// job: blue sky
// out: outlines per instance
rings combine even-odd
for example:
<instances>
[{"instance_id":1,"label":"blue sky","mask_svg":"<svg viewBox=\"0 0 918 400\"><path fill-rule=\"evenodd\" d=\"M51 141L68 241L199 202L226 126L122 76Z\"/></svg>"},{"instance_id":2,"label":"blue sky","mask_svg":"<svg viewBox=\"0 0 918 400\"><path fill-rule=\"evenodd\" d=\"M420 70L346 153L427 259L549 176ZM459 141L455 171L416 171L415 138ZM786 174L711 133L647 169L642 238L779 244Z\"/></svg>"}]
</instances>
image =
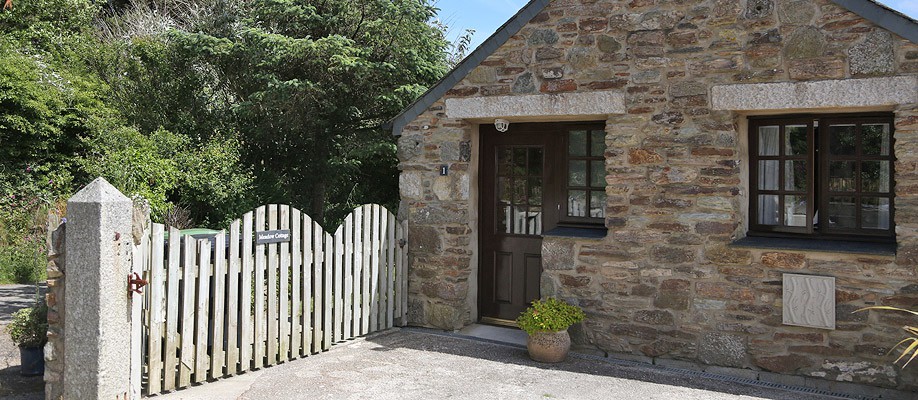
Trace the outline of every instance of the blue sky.
<instances>
[{"instance_id":1,"label":"blue sky","mask_svg":"<svg viewBox=\"0 0 918 400\"><path fill-rule=\"evenodd\" d=\"M465 29L475 29L476 33L473 37L473 49L485 40L505 22L529 1L525 0L434 0L437 7L441 9L439 16L440 20L452 28L448 35L453 39L463 33ZM879 0L883 3L910 16L914 19L918 19L918 0Z\"/></svg>"}]
</instances>

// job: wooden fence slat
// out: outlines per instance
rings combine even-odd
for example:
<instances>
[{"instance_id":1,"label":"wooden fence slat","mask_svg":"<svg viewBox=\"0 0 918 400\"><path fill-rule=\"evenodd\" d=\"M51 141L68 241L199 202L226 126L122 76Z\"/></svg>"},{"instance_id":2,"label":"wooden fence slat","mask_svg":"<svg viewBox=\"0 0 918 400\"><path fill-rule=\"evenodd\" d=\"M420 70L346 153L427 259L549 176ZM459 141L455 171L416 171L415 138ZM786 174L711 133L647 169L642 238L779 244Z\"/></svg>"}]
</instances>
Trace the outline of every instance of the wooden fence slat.
<instances>
[{"instance_id":1,"label":"wooden fence slat","mask_svg":"<svg viewBox=\"0 0 918 400\"><path fill-rule=\"evenodd\" d=\"M279 257L277 244L268 244L268 267L267 300L268 304L267 321L267 365L276 365L278 356L278 341L279 337L278 324L278 279ZM270 205L268 209L268 230L276 230L278 227L278 205Z\"/></svg>"},{"instance_id":2,"label":"wooden fence slat","mask_svg":"<svg viewBox=\"0 0 918 400\"><path fill-rule=\"evenodd\" d=\"M130 294L131 314L131 329L130 352L131 360L138 360L130 364L130 381L129 379L131 397L141 397L142 384L143 354L145 350L144 341L145 332L149 332L149 314L144 318L144 305L149 299L149 290L141 294ZM146 227L142 232L140 243L135 245L132 240L130 249L132 253L131 274L136 274L149 281L151 279L148 273L149 255L149 240L150 228Z\"/></svg>"},{"instance_id":3,"label":"wooden fence slat","mask_svg":"<svg viewBox=\"0 0 918 400\"><path fill-rule=\"evenodd\" d=\"M149 290L150 296L148 344L147 357L148 364L147 368L149 376L147 394L156 394L162 390L163 367L162 352L162 339L166 337L164 330L166 299L164 291L166 278L165 257L164 226L160 224L151 224L150 279Z\"/></svg>"},{"instance_id":4,"label":"wooden fence slat","mask_svg":"<svg viewBox=\"0 0 918 400\"><path fill-rule=\"evenodd\" d=\"M195 242L191 236L185 236L183 243L183 290L181 294L182 306L181 362L178 388L183 388L191 385L191 375L194 370L195 364L194 330L195 326L195 278L197 267L197 262Z\"/></svg>"},{"instance_id":5,"label":"wooden fence slat","mask_svg":"<svg viewBox=\"0 0 918 400\"><path fill-rule=\"evenodd\" d=\"M290 295L291 305L290 317L291 321L290 340L290 358L294 359L301 356L301 350L302 338L301 334L303 322L303 315L301 299L301 285L302 283L300 266L302 261L301 244L301 240L302 218L299 210L293 208L291 211L291 275L292 279L291 286L292 291Z\"/></svg>"},{"instance_id":6,"label":"wooden fence slat","mask_svg":"<svg viewBox=\"0 0 918 400\"><path fill-rule=\"evenodd\" d=\"M344 338L343 334L344 316L344 278L343 259L344 253L343 236L344 234L342 229L338 229L334 236L335 249L334 250L334 258L331 265L334 270L334 286L333 288L335 301L333 306L334 310L333 342L341 342Z\"/></svg>"},{"instance_id":7,"label":"wooden fence slat","mask_svg":"<svg viewBox=\"0 0 918 400\"><path fill-rule=\"evenodd\" d=\"M255 315L254 331L255 335L254 346L254 368L263 368L265 361L265 347L267 328L266 328L265 305L265 279L266 267L265 244L255 245L255 307L254 311ZM265 206L260 206L256 211L255 232L265 231Z\"/></svg>"},{"instance_id":8,"label":"wooden fence slat","mask_svg":"<svg viewBox=\"0 0 918 400\"><path fill-rule=\"evenodd\" d=\"M314 337L313 342L313 353L318 353L324 348L323 341L325 327L324 322L325 289L324 288L325 282L323 268L325 257L324 253L325 249L324 231L321 226L313 221L312 225L313 229L314 256L313 265L314 269L313 273L314 287L313 313L314 317L313 324Z\"/></svg>"},{"instance_id":9,"label":"wooden fence slat","mask_svg":"<svg viewBox=\"0 0 918 400\"><path fill-rule=\"evenodd\" d=\"M213 324L212 355L211 359L210 376L213 380L224 376L223 368L225 363L224 334L226 291L226 232L224 231L215 237L214 247L213 278Z\"/></svg>"},{"instance_id":10,"label":"wooden fence slat","mask_svg":"<svg viewBox=\"0 0 918 400\"><path fill-rule=\"evenodd\" d=\"M280 249L279 280L279 293L278 302L279 334L278 353L279 362L284 362L290 359L289 354L290 324L289 320L290 298L289 290L290 276L290 246L289 242L283 242L279 245ZM289 230L290 226L289 220L290 216L289 211L289 206L283 205L279 207L280 230Z\"/></svg>"},{"instance_id":11,"label":"wooden fence slat","mask_svg":"<svg viewBox=\"0 0 918 400\"><path fill-rule=\"evenodd\" d=\"M371 291L370 287L371 283L372 267L371 263L372 233L372 209L367 206L362 206L364 216L363 220L362 229L363 238L362 245L363 272L362 277L362 293L361 304L362 308L361 315L361 330L362 334L367 334L371 332L370 327L370 323L371 313L370 309L371 299Z\"/></svg>"},{"instance_id":12,"label":"wooden fence slat","mask_svg":"<svg viewBox=\"0 0 918 400\"><path fill-rule=\"evenodd\" d=\"M372 229L371 233L372 239L371 263L372 267L371 280L371 293L370 297L371 305L371 322L370 320L371 331L379 331L380 303L380 242L383 225L381 222L381 207L375 204L370 206L372 211L373 217Z\"/></svg>"},{"instance_id":13,"label":"wooden fence slat","mask_svg":"<svg viewBox=\"0 0 918 400\"><path fill-rule=\"evenodd\" d=\"M200 262L198 266L197 314L196 331L196 367L194 377L194 383L206 382L209 361L208 356L209 334L210 333L209 324L210 279L211 263L211 244L210 240L202 240L198 242L198 247L200 258Z\"/></svg>"},{"instance_id":14,"label":"wooden fence slat","mask_svg":"<svg viewBox=\"0 0 918 400\"><path fill-rule=\"evenodd\" d=\"M178 331L179 327L179 287L181 283L180 266L181 248L180 235L177 229L169 228L169 253L167 279L167 292L166 337L164 364L164 375L163 390L172 390L176 388L176 377L178 366L178 348L180 344Z\"/></svg>"},{"instance_id":15,"label":"wooden fence slat","mask_svg":"<svg viewBox=\"0 0 918 400\"><path fill-rule=\"evenodd\" d=\"M344 304L343 308L344 314L344 335L345 339L350 339L354 337L353 311L354 303L354 276L353 253L353 246L354 216L353 213L346 217L342 225L344 234L343 239L343 256L342 265L344 272L345 285L344 292Z\"/></svg>"},{"instance_id":16,"label":"wooden fence slat","mask_svg":"<svg viewBox=\"0 0 918 400\"><path fill-rule=\"evenodd\" d=\"M395 236L396 230L396 216L390 212L386 212L388 223L387 222L386 251L387 256L386 269L387 272L386 281L388 285L388 290L386 294L386 303L387 309L386 313L387 319L386 324L386 328L391 328L394 326L395 296L396 287L395 280L395 250L397 245Z\"/></svg>"},{"instance_id":17,"label":"wooden fence slat","mask_svg":"<svg viewBox=\"0 0 918 400\"><path fill-rule=\"evenodd\" d=\"M362 277L364 273L363 250L363 207L359 207L353 211L353 224L354 234L351 251L353 254L353 293L354 300L353 311L353 333L356 337L367 333L362 328L363 309L362 304L363 294L363 281Z\"/></svg>"},{"instance_id":18,"label":"wooden fence slat","mask_svg":"<svg viewBox=\"0 0 918 400\"><path fill-rule=\"evenodd\" d=\"M240 371L249 371L252 367L253 355L255 342L254 338L256 327L253 320L252 309L253 277L253 212L248 212L243 217L242 249L241 260L242 264L240 298L240 322L241 326L240 333Z\"/></svg>"},{"instance_id":19,"label":"wooden fence slat","mask_svg":"<svg viewBox=\"0 0 918 400\"><path fill-rule=\"evenodd\" d=\"M333 273L334 271L332 262L334 254L334 241L332 237L323 231L324 255L323 275L324 279L323 288L324 292L323 295L324 302L323 309L323 350L329 350L332 343L332 330L334 301L333 290Z\"/></svg>"},{"instance_id":20,"label":"wooden fence slat","mask_svg":"<svg viewBox=\"0 0 918 400\"><path fill-rule=\"evenodd\" d=\"M238 335L241 327L239 323L239 305L240 243L240 221L235 219L230 226L229 241L229 258L227 279L226 320L226 371L227 375L235 375L237 371L237 366L239 359Z\"/></svg>"},{"instance_id":21,"label":"wooden fence slat","mask_svg":"<svg viewBox=\"0 0 918 400\"><path fill-rule=\"evenodd\" d=\"M400 280L402 297L401 298L402 312L400 317L401 319L401 326L407 325L408 303L408 286L409 282L408 273L409 260L408 251L408 242L410 239L408 232L407 220L402 222L403 239L405 244L402 248L402 276Z\"/></svg>"},{"instance_id":22,"label":"wooden fence slat","mask_svg":"<svg viewBox=\"0 0 918 400\"><path fill-rule=\"evenodd\" d=\"M315 326L313 316L313 305L314 257L314 251L315 247L313 243L314 232L312 220L304 214L302 222L303 262L303 283L302 298L303 318L302 341L302 351L303 355L309 355L313 353L312 343L314 335L313 330Z\"/></svg>"}]
</instances>

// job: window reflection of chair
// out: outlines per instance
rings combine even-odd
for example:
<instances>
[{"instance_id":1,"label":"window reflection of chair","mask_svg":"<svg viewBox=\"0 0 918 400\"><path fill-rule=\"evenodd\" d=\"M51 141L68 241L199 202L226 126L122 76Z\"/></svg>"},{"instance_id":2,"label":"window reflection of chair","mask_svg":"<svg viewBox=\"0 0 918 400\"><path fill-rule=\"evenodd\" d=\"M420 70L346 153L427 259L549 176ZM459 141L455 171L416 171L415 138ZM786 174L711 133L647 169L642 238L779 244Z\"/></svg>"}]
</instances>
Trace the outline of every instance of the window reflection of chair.
<instances>
[{"instance_id":1,"label":"window reflection of chair","mask_svg":"<svg viewBox=\"0 0 918 400\"><path fill-rule=\"evenodd\" d=\"M514 207L507 205L505 208L505 225L508 231L513 230L507 233L519 234L540 235L542 232L542 213L540 207L528 207L522 206Z\"/></svg>"}]
</instances>

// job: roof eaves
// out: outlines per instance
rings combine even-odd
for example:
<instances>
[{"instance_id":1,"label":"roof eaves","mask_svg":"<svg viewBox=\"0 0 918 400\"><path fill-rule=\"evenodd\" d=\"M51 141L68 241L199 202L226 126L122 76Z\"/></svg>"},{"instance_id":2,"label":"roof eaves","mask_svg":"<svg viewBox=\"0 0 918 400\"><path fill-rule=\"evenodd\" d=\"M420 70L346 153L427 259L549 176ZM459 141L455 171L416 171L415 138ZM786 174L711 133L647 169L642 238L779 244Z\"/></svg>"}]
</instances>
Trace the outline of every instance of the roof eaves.
<instances>
[{"instance_id":1,"label":"roof eaves","mask_svg":"<svg viewBox=\"0 0 918 400\"><path fill-rule=\"evenodd\" d=\"M909 17L874 0L833 0L833 2L888 30L914 43L918 43L918 21Z\"/></svg>"},{"instance_id":2,"label":"roof eaves","mask_svg":"<svg viewBox=\"0 0 918 400\"><path fill-rule=\"evenodd\" d=\"M393 135L400 135L405 126L416 118L447 93L447 91L460 82L463 78L492 54L508 40L525 26L549 4L551 0L532 0L493 34L437 83L397 116L382 126L386 129L392 129Z\"/></svg>"}]
</instances>

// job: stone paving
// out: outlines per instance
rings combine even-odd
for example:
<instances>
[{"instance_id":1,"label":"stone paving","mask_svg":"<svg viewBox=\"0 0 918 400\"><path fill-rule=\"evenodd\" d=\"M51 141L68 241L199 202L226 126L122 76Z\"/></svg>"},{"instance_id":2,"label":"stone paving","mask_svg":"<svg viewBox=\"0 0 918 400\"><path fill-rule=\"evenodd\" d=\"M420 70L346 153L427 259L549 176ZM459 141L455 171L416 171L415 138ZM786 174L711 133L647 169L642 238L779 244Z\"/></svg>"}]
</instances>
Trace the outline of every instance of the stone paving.
<instances>
[{"instance_id":1,"label":"stone paving","mask_svg":"<svg viewBox=\"0 0 918 400\"><path fill-rule=\"evenodd\" d=\"M412 329L390 331L337 346L327 353L157 397L162 400L259 399L477 399L485 398L506 399L625 399L736 400L767 399L778 400L835 398L804 393L697 377L645 366L623 366L586 357L571 357L559 364L542 364L531 361L523 348L435 334Z\"/></svg>"}]
</instances>

